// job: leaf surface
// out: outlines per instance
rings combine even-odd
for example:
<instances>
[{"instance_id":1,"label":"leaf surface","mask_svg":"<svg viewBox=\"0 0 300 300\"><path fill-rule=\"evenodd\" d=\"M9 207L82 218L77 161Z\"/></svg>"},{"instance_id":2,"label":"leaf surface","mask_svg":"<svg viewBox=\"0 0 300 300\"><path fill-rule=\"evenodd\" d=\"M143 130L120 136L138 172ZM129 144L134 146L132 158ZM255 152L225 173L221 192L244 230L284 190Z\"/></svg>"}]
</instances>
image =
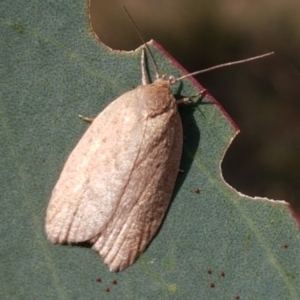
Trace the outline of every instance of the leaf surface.
<instances>
[{"instance_id":1,"label":"leaf surface","mask_svg":"<svg viewBox=\"0 0 300 300\"><path fill-rule=\"evenodd\" d=\"M226 184L222 178L220 168L222 158L230 142L237 133L237 129L219 105L209 96L196 105L184 106L180 108L184 129L184 147L181 168L184 172L179 174L173 200L162 227L146 251L133 266L117 274L109 272L96 252L87 247L51 245L46 239L44 231L45 212L52 189L69 154L88 126L77 118L78 114L94 117L112 100L141 83L140 50L129 53L112 51L97 41L89 29L86 2L81 0L69 1L3 1L0 8L1 44L1 69L0 132L1 144L0 151L1 171L0 232L2 240L0 246L0 299L99 299L103 294L109 299L231 299L238 295L243 299L298 299L300 292L300 244L298 226L287 203L248 197L240 194ZM176 76L182 75L182 70L172 58L166 54L158 44L152 42L151 47L162 72ZM197 94L202 88L192 78L172 87L177 97ZM119 282L115 286L111 282L115 279ZM103 279L101 283L95 280L99 277ZM110 293L103 290L110 286Z\"/></svg>"}]
</instances>

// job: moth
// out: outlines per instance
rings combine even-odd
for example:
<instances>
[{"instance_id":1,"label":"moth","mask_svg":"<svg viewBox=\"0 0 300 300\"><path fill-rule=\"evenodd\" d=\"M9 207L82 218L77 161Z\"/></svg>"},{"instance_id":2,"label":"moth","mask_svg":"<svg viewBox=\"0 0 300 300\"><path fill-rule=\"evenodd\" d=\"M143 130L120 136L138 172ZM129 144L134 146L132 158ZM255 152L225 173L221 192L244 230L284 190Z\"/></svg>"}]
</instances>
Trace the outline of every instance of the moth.
<instances>
[{"instance_id":1,"label":"moth","mask_svg":"<svg viewBox=\"0 0 300 300\"><path fill-rule=\"evenodd\" d=\"M182 151L183 135L181 121L177 106L177 102L170 90L171 85L186 77L213 69L254 59L259 57L226 64L189 74L177 79L171 77L167 79L159 74L156 67L156 79L154 83L148 84L146 76L144 53L143 49L141 62L142 68L142 85L125 93L108 105L93 121L70 155L53 190L46 214L46 230L47 238L53 243L70 243L91 242L93 248L100 254L111 271L121 271L133 264L149 243L159 228L170 202L178 172Z\"/></svg>"},{"instance_id":2,"label":"moth","mask_svg":"<svg viewBox=\"0 0 300 300\"><path fill-rule=\"evenodd\" d=\"M142 55L143 84L132 90L125 93L111 103L97 116L70 155L55 187L47 210L46 221L46 231L48 239L53 243L76 243L90 241L112 271L120 271L134 263L138 256L145 248L156 232L161 223L170 201L178 172L182 149L182 142L183 138L181 121L176 101L170 90L171 81L159 78L152 84L147 84L144 68L144 55Z\"/></svg>"}]
</instances>

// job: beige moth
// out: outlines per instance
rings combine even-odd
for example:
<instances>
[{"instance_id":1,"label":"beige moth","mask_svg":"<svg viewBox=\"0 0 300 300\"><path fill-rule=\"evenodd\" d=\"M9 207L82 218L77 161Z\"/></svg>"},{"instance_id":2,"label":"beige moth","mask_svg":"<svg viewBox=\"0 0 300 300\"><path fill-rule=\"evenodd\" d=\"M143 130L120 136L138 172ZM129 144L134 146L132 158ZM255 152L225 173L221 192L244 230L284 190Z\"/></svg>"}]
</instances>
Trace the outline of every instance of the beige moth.
<instances>
[{"instance_id":1,"label":"beige moth","mask_svg":"<svg viewBox=\"0 0 300 300\"><path fill-rule=\"evenodd\" d=\"M144 68L144 55L142 55L143 75L143 84L132 90L125 93L111 103L95 118L90 126L68 158L58 181L53 190L46 216L46 233L49 240L53 243L76 243L90 241L112 271L122 270L131 265L144 250L156 232L161 223L170 201L178 172L182 149L182 126L175 99L170 90L171 81L158 77L153 84L147 84Z\"/></svg>"},{"instance_id":2,"label":"beige moth","mask_svg":"<svg viewBox=\"0 0 300 300\"><path fill-rule=\"evenodd\" d=\"M47 238L53 243L70 243L91 242L93 248L100 254L111 271L120 271L133 264L149 243L157 231L168 208L179 169L182 150L183 137L181 120L178 112L177 103L170 89L171 85L186 77L213 69L252 60L258 57L226 64L189 74L177 79L160 76L156 68L156 79L154 83L147 84L143 49L142 54L142 85L125 93L109 104L94 120L69 156L60 176L53 190L46 214L46 230Z\"/></svg>"}]
</instances>

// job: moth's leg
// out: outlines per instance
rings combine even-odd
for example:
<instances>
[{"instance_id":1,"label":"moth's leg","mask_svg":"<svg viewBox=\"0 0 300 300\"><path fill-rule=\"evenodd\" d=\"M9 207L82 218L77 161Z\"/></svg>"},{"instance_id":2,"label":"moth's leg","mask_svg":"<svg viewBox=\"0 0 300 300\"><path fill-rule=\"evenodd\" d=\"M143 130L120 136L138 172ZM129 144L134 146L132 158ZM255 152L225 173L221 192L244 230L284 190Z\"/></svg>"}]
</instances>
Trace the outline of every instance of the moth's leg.
<instances>
[{"instance_id":1,"label":"moth's leg","mask_svg":"<svg viewBox=\"0 0 300 300\"><path fill-rule=\"evenodd\" d=\"M86 122L91 123L92 123L94 119L92 118L85 117L81 115L78 115L80 119Z\"/></svg>"},{"instance_id":2,"label":"moth's leg","mask_svg":"<svg viewBox=\"0 0 300 300\"><path fill-rule=\"evenodd\" d=\"M141 64L142 80L142 85L147 85L148 83L146 72L145 54L145 50L143 47L142 51L141 60Z\"/></svg>"},{"instance_id":3,"label":"moth's leg","mask_svg":"<svg viewBox=\"0 0 300 300\"><path fill-rule=\"evenodd\" d=\"M181 104L185 104L189 102L192 98L200 97L204 97L207 93L207 90L205 89L203 90L197 94L192 96L182 98L177 100L176 102L178 105Z\"/></svg>"}]
</instances>

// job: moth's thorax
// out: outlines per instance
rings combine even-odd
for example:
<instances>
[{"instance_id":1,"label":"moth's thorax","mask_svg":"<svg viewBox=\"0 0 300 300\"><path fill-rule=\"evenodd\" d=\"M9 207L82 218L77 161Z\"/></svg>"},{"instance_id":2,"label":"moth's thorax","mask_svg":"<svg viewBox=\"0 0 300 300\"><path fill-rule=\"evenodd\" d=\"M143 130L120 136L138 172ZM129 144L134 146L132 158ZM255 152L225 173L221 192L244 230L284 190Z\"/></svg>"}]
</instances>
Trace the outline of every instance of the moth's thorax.
<instances>
[{"instance_id":1,"label":"moth's thorax","mask_svg":"<svg viewBox=\"0 0 300 300\"><path fill-rule=\"evenodd\" d=\"M154 83L145 85L141 85L134 90L139 96L141 103L143 107L147 112L148 117L154 117L168 111L172 110L177 111L177 106L176 101L171 92L170 88L171 84L168 80L162 79L157 79Z\"/></svg>"}]
</instances>

